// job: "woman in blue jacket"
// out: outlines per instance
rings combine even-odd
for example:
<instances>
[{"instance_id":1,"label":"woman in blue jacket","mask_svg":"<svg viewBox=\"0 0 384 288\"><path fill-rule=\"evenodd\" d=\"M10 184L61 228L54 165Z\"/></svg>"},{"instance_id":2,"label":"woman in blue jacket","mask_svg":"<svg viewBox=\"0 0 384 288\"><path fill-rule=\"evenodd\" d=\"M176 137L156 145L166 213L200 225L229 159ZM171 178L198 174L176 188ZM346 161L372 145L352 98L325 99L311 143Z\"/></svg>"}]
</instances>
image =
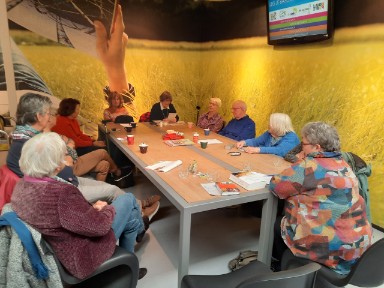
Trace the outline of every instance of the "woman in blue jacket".
<instances>
[{"instance_id":1,"label":"woman in blue jacket","mask_svg":"<svg viewBox=\"0 0 384 288\"><path fill-rule=\"evenodd\" d=\"M258 137L237 142L236 145L237 148L244 148L245 153L274 154L283 157L293 148L301 142L293 129L292 124L290 117L286 114L280 113L274 113L270 115L269 129Z\"/></svg>"}]
</instances>

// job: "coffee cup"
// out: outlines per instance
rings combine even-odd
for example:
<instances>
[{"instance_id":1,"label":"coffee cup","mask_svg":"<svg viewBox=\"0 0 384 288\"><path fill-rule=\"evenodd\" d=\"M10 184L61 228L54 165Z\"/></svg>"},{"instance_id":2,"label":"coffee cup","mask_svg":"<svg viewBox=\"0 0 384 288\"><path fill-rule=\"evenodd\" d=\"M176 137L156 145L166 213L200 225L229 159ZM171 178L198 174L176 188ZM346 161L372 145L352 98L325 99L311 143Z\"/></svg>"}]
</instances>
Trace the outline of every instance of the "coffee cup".
<instances>
[{"instance_id":1,"label":"coffee cup","mask_svg":"<svg viewBox=\"0 0 384 288\"><path fill-rule=\"evenodd\" d=\"M198 143L199 135L196 131L193 135L193 141L194 143Z\"/></svg>"},{"instance_id":2,"label":"coffee cup","mask_svg":"<svg viewBox=\"0 0 384 288\"><path fill-rule=\"evenodd\" d=\"M131 128L136 128L137 123L136 122L132 122L129 124L133 127Z\"/></svg>"},{"instance_id":3,"label":"coffee cup","mask_svg":"<svg viewBox=\"0 0 384 288\"><path fill-rule=\"evenodd\" d=\"M188 128L192 128L193 126L193 122L187 122Z\"/></svg>"},{"instance_id":4,"label":"coffee cup","mask_svg":"<svg viewBox=\"0 0 384 288\"><path fill-rule=\"evenodd\" d=\"M206 149L208 144L208 142L206 141L200 141L200 145L202 149Z\"/></svg>"},{"instance_id":5,"label":"coffee cup","mask_svg":"<svg viewBox=\"0 0 384 288\"><path fill-rule=\"evenodd\" d=\"M204 129L204 133L206 137L207 136L210 134L210 129Z\"/></svg>"},{"instance_id":6,"label":"coffee cup","mask_svg":"<svg viewBox=\"0 0 384 288\"><path fill-rule=\"evenodd\" d=\"M127 126L125 127L124 128L126 132L131 132L132 130L132 126Z\"/></svg>"},{"instance_id":7,"label":"coffee cup","mask_svg":"<svg viewBox=\"0 0 384 288\"><path fill-rule=\"evenodd\" d=\"M134 135L127 135L127 139L128 145L133 145L134 143Z\"/></svg>"},{"instance_id":8,"label":"coffee cup","mask_svg":"<svg viewBox=\"0 0 384 288\"><path fill-rule=\"evenodd\" d=\"M148 146L147 144L143 143L142 143L139 145L140 151L143 155L144 154L147 152Z\"/></svg>"}]
</instances>

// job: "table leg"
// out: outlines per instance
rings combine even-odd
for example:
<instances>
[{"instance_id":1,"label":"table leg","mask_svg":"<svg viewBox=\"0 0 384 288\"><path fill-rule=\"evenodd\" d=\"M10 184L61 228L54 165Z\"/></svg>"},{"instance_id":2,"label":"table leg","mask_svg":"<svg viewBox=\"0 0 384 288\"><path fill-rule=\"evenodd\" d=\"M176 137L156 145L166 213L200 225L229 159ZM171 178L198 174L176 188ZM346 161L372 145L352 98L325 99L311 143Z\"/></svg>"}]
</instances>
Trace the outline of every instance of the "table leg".
<instances>
[{"instance_id":1,"label":"table leg","mask_svg":"<svg viewBox=\"0 0 384 288\"><path fill-rule=\"evenodd\" d=\"M191 221L191 213L181 210L180 213L180 217L179 252L178 275L178 287L180 287L183 276L187 275L189 266L190 247L190 243Z\"/></svg>"},{"instance_id":2,"label":"table leg","mask_svg":"<svg viewBox=\"0 0 384 288\"><path fill-rule=\"evenodd\" d=\"M271 193L269 197L264 201L262 211L262 216L261 220L259 241L258 252L258 260L264 263L269 266L271 262L274 234L274 223L276 218L277 208L277 198Z\"/></svg>"}]
</instances>

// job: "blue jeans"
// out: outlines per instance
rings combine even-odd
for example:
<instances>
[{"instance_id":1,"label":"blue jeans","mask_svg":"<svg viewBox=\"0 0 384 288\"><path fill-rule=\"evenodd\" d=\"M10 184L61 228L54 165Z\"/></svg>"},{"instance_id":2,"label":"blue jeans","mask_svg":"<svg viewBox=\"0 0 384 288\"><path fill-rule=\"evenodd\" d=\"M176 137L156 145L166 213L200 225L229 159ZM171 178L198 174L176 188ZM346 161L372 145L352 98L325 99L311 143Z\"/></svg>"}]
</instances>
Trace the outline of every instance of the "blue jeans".
<instances>
[{"instance_id":1,"label":"blue jeans","mask_svg":"<svg viewBox=\"0 0 384 288\"><path fill-rule=\"evenodd\" d=\"M144 225L140 209L137 203L136 199L132 193L127 193L117 197L111 204L115 208L116 214L113 221L112 226L116 239L119 239L119 246L124 248L130 252L134 253L134 247L136 242L136 238L138 234L144 231Z\"/></svg>"}]
</instances>

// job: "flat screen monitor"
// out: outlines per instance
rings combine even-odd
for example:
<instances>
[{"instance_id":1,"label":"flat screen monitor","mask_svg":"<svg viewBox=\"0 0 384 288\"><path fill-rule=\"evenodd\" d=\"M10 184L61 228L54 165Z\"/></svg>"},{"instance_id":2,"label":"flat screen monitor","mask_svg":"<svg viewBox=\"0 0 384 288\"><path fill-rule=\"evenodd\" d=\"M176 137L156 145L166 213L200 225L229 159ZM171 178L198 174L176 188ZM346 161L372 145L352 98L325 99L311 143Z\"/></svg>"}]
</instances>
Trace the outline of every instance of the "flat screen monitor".
<instances>
[{"instance_id":1,"label":"flat screen monitor","mask_svg":"<svg viewBox=\"0 0 384 288\"><path fill-rule=\"evenodd\" d=\"M278 45L297 44L325 40L331 38L333 33L333 0L267 0L267 7L268 31L268 44L273 45Z\"/></svg>"}]
</instances>

